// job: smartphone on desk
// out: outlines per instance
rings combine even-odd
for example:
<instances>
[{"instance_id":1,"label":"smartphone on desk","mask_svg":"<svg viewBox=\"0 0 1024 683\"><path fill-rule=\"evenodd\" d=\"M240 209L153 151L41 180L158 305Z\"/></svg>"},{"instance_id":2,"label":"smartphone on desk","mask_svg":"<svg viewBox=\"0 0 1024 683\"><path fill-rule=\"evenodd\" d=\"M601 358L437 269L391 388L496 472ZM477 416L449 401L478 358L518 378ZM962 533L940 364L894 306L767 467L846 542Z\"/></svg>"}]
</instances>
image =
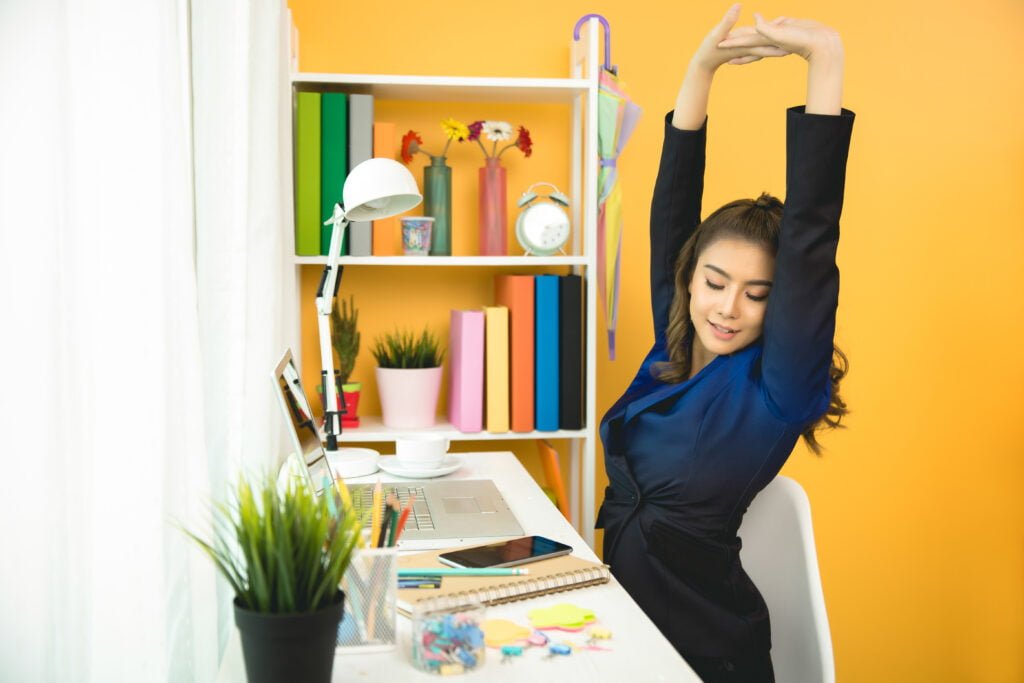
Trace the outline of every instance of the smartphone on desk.
<instances>
[{"instance_id":1,"label":"smartphone on desk","mask_svg":"<svg viewBox=\"0 0 1024 683\"><path fill-rule=\"evenodd\" d=\"M454 567L467 568L510 567L568 554L572 552L571 546L540 536L529 536L482 546L460 549L440 554L438 558L442 563Z\"/></svg>"}]
</instances>

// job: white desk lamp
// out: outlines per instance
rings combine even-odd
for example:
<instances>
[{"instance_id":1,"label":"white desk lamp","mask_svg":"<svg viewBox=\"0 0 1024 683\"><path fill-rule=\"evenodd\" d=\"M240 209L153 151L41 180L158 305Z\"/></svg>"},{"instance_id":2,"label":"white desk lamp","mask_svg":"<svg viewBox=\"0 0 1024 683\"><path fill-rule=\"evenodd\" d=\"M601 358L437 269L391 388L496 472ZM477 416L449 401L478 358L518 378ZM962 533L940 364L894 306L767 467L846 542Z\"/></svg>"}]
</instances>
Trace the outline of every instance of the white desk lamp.
<instances>
[{"instance_id":1,"label":"white desk lamp","mask_svg":"<svg viewBox=\"0 0 1024 683\"><path fill-rule=\"evenodd\" d=\"M343 188L344 209L341 204L335 204L332 218L323 225L333 225L328 258L316 296L324 397L326 450L329 461L336 474L344 478L362 476L376 472L378 454L368 449L338 449L337 440L342 431L335 382L334 361L330 319L343 268L337 264L345 231L349 223L356 221L371 221L390 217L413 208L423 201L415 179L405 166L389 158L372 158L359 164L349 173Z\"/></svg>"}]
</instances>

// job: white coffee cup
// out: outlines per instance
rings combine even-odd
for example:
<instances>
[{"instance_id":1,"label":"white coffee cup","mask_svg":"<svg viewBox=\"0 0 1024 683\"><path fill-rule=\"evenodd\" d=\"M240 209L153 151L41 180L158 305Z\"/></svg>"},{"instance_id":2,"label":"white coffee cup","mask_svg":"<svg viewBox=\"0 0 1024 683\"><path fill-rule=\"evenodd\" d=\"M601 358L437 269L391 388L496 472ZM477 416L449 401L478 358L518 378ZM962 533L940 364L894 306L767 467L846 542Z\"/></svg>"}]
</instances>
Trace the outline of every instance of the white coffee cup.
<instances>
[{"instance_id":1,"label":"white coffee cup","mask_svg":"<svg viewBox=\"0 0 1024 683\"><path fill-rule=\"evenodd\" d=\"M449 440L442 435L420 434L396 438L396 453L398 464L407 469L437 469L443 462L449 447Z\"/></svg>"}]
</instances>

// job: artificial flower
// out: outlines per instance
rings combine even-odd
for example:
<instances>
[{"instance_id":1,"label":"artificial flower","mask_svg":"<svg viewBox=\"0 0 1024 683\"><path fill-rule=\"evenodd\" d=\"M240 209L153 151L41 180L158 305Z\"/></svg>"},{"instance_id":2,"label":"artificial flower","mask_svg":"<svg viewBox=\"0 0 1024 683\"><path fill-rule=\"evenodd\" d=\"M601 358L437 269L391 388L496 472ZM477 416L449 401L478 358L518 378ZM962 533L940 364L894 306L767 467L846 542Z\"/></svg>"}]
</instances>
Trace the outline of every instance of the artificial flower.
<instances>
[{"instance_id":1,"label":"artificial flower","mask_svg":"<svg viewBox=\"0 0 1024 683\"><path fill-rule=\"evenodd\" d=\"M531 156L532 152L532 140L529 131L523 125L518 128L519 134L515 143L515 146L519 148L527 158Z\"/></svg>"},{"instance_id":2,"label":"artificial flower","mask_svg":"<svg viewBox=\"0 0 1024 683\"><path fill-rule=\"evenodd\" d=\"M447 140L440 155L433 155L422 147L423 141L419 134L410 129L402 138L401 157L406 164L411 162L415 153L422 153L432 158L436 156L445 157L452 141L461 142L469 138L471 131L465 124L452 118L442 119L440 124Z\"/></svg>"},{"instance_id":3,"label":"artificial flower","mask_svg":"<svg viewBox=\"0 0 1024 683\"><path fill-rule=\"evenodd\" d=\"M401 153L401 157L404 163L409 164L412 160L413 156L416 152L421 151L419 146L423 143L422 138L414 131L410 130L402 137Z\"/></svg>"},{"instance_id":4,"label":"artificial flower","mask_svg":"<svg viewBox=\"0 0 1024 683\"><path fill-rule=\"evenodd\" d=\"M499 158L504 152L513 147L519 148L527 158L532 155L532 141L529 131L523 126L518 127L518 137L512 142L499 150L498 143L512 139L513 127L508 122L500 121L484 121L480 120L469 124L466 140L477 142L486 158ZM493 144L489 152L480 138L485 135Z\"/></svg>"},{"instance_id":5,"label":"artificial flower","mask_svg":"<svg viewBox=\"0 0 1024 683\"><path fill-rule=\"evenodd\" d=\"M513 128L509 123L502 121L485 121L483 124L483 132L490 141L499 142L507 140L511 137Z\"/></svg>"},{"instance_id":6,"label":"artificial flower","mask_svg":"<svg viewBox=\"0 0 1024 683\"><path fill-rule=\"evenodd\" d=\"M443 119L441 124L446 136L449 141L456 141L463 142L469 135L469 130L466 125L452 118Z\"/></svg>"}]
</instances>

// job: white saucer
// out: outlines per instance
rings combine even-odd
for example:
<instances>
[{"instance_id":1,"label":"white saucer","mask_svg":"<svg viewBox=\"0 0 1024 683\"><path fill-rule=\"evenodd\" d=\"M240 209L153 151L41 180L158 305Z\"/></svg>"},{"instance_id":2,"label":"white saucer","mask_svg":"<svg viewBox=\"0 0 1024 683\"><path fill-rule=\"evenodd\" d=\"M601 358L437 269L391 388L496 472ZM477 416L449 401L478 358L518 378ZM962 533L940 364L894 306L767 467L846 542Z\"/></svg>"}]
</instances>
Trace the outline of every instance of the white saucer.
<instances>
[{"instance_id":1,"label":"white saucer","mask_svg":"<svg viewBox=\"0 0 1024 683\"><path fill-rule=\"evenodd\" d=\"M461 458L455 455L448 454L439 467L426 469L412 468L403 467L398 461L396 456L381 456L378 462L379 468L385 472L397 476L407 478L432 478L446 475L454 472L461 467L463 463Z\"/></svg>"}]
</instances>

